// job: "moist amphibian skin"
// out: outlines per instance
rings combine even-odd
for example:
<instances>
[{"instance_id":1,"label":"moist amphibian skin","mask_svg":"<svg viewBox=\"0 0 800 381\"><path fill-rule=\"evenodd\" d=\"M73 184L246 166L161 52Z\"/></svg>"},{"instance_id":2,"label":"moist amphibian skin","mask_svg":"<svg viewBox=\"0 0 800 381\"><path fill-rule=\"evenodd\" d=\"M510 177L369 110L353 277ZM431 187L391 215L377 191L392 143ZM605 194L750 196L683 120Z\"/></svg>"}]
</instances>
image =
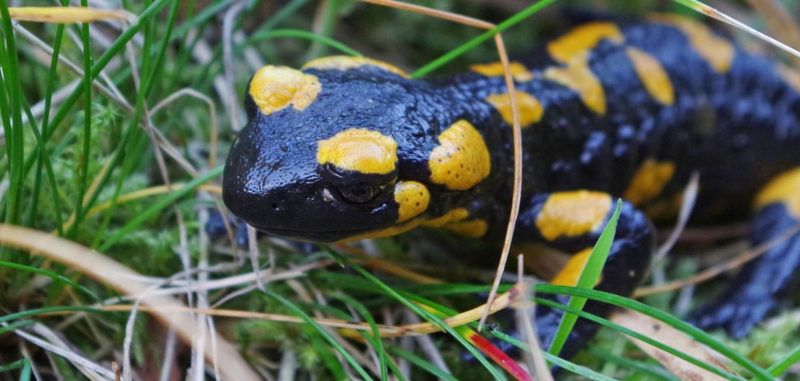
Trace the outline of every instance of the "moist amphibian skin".
<instances>
[{"instance_id":1,"label":"moist amphibian skin","mask_svg":"<svg viewBox=\"0 0 800 381\"><path fill-rule=\"evenodd\" d=\"M539 243L575 255L551 282L573 285L618 196L624 200L616 237L598 289L628 296L644 277L654 246L653 219L671 218L680 204L681 191L694 171L700 174L701 187L692 219L693 224L752 218L751 242L754 246L774 239L800 221L800 89L797 74L771 60L749 53L699 22L661 14L641 21L594 21L580 25L511 63L522 124L524 179L522 209L516 229L515 244ZM246 104L250 119L231 149L224 174L223 198L232 212L265 233L306 241L328 242L390 236L419 227L442 228L471 238L500 241L510 206L512 173L511 108L499 63L475 64L468 73L431 81L415 80L391 64L361 57L328 57L311 61L300 69L265 65L251 78ZM723 327L736 337L744 335L789 292L792 276L800 270L800 238L794 236L773 246L761 257L745 266L721 299L697 312L693 321L704 328ZM580 320L563 354L570 357L594 334L595 326ZM537 311L538 332L548 344L561 314L542 307ZM587 310L605 316L610 308L589 302Z\"/></svg>"}]
</instances>

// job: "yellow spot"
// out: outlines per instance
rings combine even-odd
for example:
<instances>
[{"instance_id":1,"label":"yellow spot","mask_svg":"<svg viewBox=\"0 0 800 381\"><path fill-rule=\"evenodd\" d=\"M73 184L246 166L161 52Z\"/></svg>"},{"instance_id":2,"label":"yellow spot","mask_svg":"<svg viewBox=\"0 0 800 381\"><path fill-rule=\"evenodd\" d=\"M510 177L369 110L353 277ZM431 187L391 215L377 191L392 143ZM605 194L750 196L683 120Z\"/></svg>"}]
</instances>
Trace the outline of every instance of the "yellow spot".
<instances>
[{"instance_id":1,"label":"yellow spot","mask_svg":"<svg viewBox=\"0 0 800 381\"><path fill-rule=\"evenodd\" d=\"M800 74L799 72L788 67L784 65L780 64L777 68L779 74L787 84L793 88L796 92L800 93Z\"/></svg>"},{"instance_id":2,"label":"yellow spot","mask_svg":"<svg viewBox=\"0 0 800 381\"><path fill-rule=\"evenodd\" d=\"M285 108L291 105L295 110L302 111L315 100L321 89L321 85L316 76L308 74L288 67L267 65L258 70L254 75L250 83L249 94L262 113L267 115Z\"/></svg>"},{"instance_id":3,"label":"yellow spot","mask_svg":"<svg viewBox=\"0 0 800 381\"><path fill-rule=\"evenodd\" d=\"M755 207L759 209L770 204L777 203L783 203L787 209L796 219L800 219L800 167L799 167L783 173L772 180L767 184L757 196L755 200Z\"/></svg>"},{"instance_id":4,"label":"yellow spot","mask_svg":"<svg viewBox=\"0 0 800 381\"><path fill-rule=\"evenodd\" d=\"M600 192L581 190L580 191L558 192L549 196L536 219L535 224L543 237L551 241L563 236L569 237L582 235L596 230L600 228L611 208L612 200L608 194Z\"/></svg>"},{"instance_id":5,"label":"yellow spot","mask_svg":"<svg viewBox=\"0 0 800 381\"><path fill-rule=\"evenodd\" d=\"M318 58L310 61L303 65L302 69L335 70L347 70L364 66L372 66L380 68L403 77L409 77L405 71L393 65L383 61L360 56L343 56L330 56Z\"/></svg>"},{"instance_id":6,"label":"yellow spot","mask_svg":"<svg viewBox=\"0 0 800 381\"><path fill-rule=\"evenodd\" d=\"M479 238L484 236L488 229L488 223L482 219L475 219L466 221L453 223L444 226L443 228L460 235L472 238Z\"/></svg>"},{"instance_id":7,"label":"yellow spot","mask_svg":"<svg viewBox=\"0 0 800 381\"><path fill-rule=\"evenodd\" d=\"M592 49L602 40L607 39L618 44L624 43L624 36L615 24L608 22L590 22L577 27L570 32L559 38L550 42L547 46L549 52L553 59L563 63L568 62L576 58L584 58L588 53Z\"/></svg>"},{"instance_id":8,"label":"yellow spot","mask_svg":"<svg viewBox=\"0 0 800 381\"><path fill-rule=\"evenodd\" d=\"M726 39L718 36L708 27L696 21L681 16L665 14L656 14L649 17L654 21L673 26L681 31L688 39L694 50L709 63L713 70L719 73L725 73L729 71L732 65L735 53L735 49L732 43Z\"/></svg>"},{"instance_id":9,"label":"yellow spot","mask_svg":"<svg viewBox=\"0 0 800 381\"><path fill-rule=\"evenodd\" d=\"M672 105L674 102L674 91L669 77L666 71L656 58L644 51L633 47L627 47L626 53L633 64L639 78L645 88L655 100L664 105Z\"/></svg>"},{"instance_id":10,"label":"yellow spot","mask_svg":"<svg viewBox=\"0 0 800 381\"><path fill-rule=\"evenodd\" d=\"M644 202L650 201L661 193L665 185L671 180L675 170L675 165L671 162L659 162L652 159L647 159L637 170L632 180L623 194L623 198L635 205L639 205Z\"/></svg>"},{"instance_id":11,"label":"yellow spot","mask_svg":"<svg viewBox=\"0 0 800 381\"><path fill-rule=\"evenodd\" d=\"M367 239L387 237L397 235L411 230L417 227L421 226L437 228L466 219L469 215L468 211L463 208L459 208L448 211L445 215L432 219L416 218L400 224L377 230L355 235L341 240L340 242L346 242Z\"/></svg>"},{"instance_id":12,"label":"yellow spot","mask_svg":"<svg viewBox=\"0 0 800 381\"><path fill-rule=\"evenodd\" d=\"M670 197L660 198L647 205L644 210L645 214L652 220L658 222L672 220L678 216L683 202L683 194L679 192Z\"/></svg>"},{"instance_id":13,"label":"yellow spot","mask_svg":"<svg viewBox=\"0 0 800 381\"><path fill-rule=\"evenodd\" d=\"M472 71L489 77L502 76L504 75L504 69L501 62L492 62L494 63L476 64L469 66ZM509 70L512 77L515 81L521 82L533 80L533 74L521 63L513 61L509 63Z\"/></svg>"},{"instance_id":14,"label":"yellow spot","mask_svg":"<svg viewBox=\"0 0 800 381\"><path fill-rule=\"evenodd\" d=\"M403 222L420 214L427 210L430 199L430 194L426 186L421 183L414 181L401 181L395 186L394 195L394 199L398 206L398 218L397 222Z\"/></svg>"},{"instance_id":15,"label":"yellow spot","mask_svg":"<svg viewBox=\"0 0 800 381\"><path fill-rule=\"evenodd\" d=\"M432 150L429 161L432 182L443 185L452 190L467 190L477 184L489 175L491 169L490 154L483 138L473 125L465 120L459 120L452 125L439 135L438 140L440 145Z\"/></svg>"},{"instance_id":16,"label":"yellow spot","mask_svg":"<svg viewBox=\"0 0 800 381\"><path fill-rule=\"evenodd\" d=\"M437 228L456 222L462 221L469 217L469 213L467 209L463 208L457 208L449 211L444 215L440 217L435 218L422 221L421 224L426 227Z\"/></svg>"},{"instance_id":17,"label":"yellow spot","mask_svg":"<svg viewBox=\"0 0 800 381\"><path fill-rule=\"evenodd\" d=\"M413 229L420 225L420 220L415 219L403 224L391 226L386 228L367 232L348 237L337 242L348 242L366 239L381 238L393 236L404 233Z\"/></svg>"},{"instance_id":18,"label":"yellow spot","mask_svg":"<svg viewBox=\"0 0 800 381\"><path fill-rule=\"evenodd\" d=\"M328 139L319 141L317 152L317 161L320 165L331 164L342 169L355 171L365 174L388 174L395 170L397 159L397 144L394 139L375 131L357 128L351 128L340 132Z\"/></svg>"},{"instance_id":19,"label":"yellow spot","mask_svg":"<svg viewBox=\"0 0 800 381\"><path fill-rule=\"evenodd\" d=\"M541 120L544 110L538 99L531 95L522 91L517 90L515 93L519 110L521 127L524 128ZM510 100L511 99L506 92L501 94L496 94L486 97L486 101L492 105L499 112L506 123L513 124L513 119L512 106Z\"/></svg>"},{"instance_id":20,"label":"yellow spot","mask_svg":"<svg viewBox=\"0 0 800 381\"><path fill-rule=\"evenodd\" d=\"M567 286L576 286L582 272L591 255L592 248L587 248L570 257L567 263L555 276L550 282L551 284Z\"/></svg>"},{"instance_id":21,"label":"yellow spot","mask_svg":"<svg viewBox=\"0 0 800 381\"><path fill-rule=\"evenodd\" d=\"M579 94L580 98L587 107L594 112L600 115L604 115L606 111L606 102L604 90L599 80L590 69L585 60L574 60L568 63L566 67L550 67L544 71L544 77L569 88Z\"/></svg>"}]
</instances>

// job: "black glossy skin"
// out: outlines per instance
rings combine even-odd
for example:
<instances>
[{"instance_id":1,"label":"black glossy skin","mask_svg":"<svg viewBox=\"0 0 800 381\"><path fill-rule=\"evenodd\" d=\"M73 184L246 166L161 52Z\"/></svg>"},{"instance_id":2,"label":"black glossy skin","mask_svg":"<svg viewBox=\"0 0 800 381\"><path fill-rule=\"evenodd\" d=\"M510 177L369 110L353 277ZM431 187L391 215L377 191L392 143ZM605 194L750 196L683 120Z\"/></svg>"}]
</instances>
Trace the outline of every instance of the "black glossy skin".
<instances>
[{"instance_id":1,"label":"black glossy skin","mask_svg":"<svg viewBox=\"0 0 800 381\"><path fill-rule=\"evenodd\" d=\"M323 91L302 113L288 108L265 117L248 99L249 122L233 146L224 174L224 202L234 213L265 233L312 241L334 241L396 225L398 209L389 192L366 204L351 204L335 190L356 183L392 184L397 180L415 180L427 185L432 195L426 217L437 217L456 207L467 207L472 215L488 220L490 229L485 239L498 240L505 226L511 194L512 164L511 131L500 115L484 98L505 91L502 78L470 73L435 81L410 80L376 67L366 66L347 70L305 70L319 78ZM517 82L517 89L534 95L545 108L543 119L523 131L523 206L515 242L543 241L533 223L542 203L554 192L589 189L620 197L644 159L675 163L675 172L659 199L670 199L683 188L693 171L699 172L702 186L692 220L701 223L748 216L753 195L771 178L800 164L800 95L780 79L773 62L737 48L730 72L719 74L691 47L684 33L673 27L659 23L619 23L626 45L602 41L590 53L589 67L602 83L606 95L607 113L601 117L589 110L574 91L537 75L545 68L558 65L543 48L520 61L534 73L533 81ZM468 191L451 191L430 182L428 159L440 133L459 119L467 119L480 131L491 153L492 172L483 182ZM352 126L364 126L394 138L398 144L398 171L381 178L354 173L333 173L315 162L316 143ZM599 288L627 296L641 280L653 246L652 224L635 206L625 203L615 245ZM644 88L623 48L633 45L655 57L667 71L675 91L675 103L668 107L656 102ZM723 326L741 336L767 313L730 312L741 293L734 287L723 304L706 314L728 307L727 315L706 319L704 326ZM790 245L779 251L771 261L745 271L746 282L760 282L758 271L774 271L789 251L797 263L800 250ZM789 278L751 293L748 302L761 298L773 305L778 291L785 293ZM582 237L547 243L562 250L575 251L592 244L597 232ZM560 314L546 309L537 317L544 340L548 342ZM580 324L566 353L574 353L595 331L590 325ZM756 243L775 234L768 229L753 234ZM589 303L588 309L607 315L608 308ZM741 326L730 325L743 318Z\"/></svg>"}]
</instances>

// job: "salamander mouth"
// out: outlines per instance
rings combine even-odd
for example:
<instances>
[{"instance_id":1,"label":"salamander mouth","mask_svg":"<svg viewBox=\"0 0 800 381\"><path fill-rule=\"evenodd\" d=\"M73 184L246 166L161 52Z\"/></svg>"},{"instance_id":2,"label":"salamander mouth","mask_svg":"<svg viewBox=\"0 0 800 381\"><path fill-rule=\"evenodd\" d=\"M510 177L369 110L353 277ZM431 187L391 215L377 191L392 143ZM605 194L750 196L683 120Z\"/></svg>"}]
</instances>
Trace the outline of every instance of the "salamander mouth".
<instances>
[{"instance_id":1,"label":"salamander mouth","mask_svg":"<svg viewBox=\"0 0 800 381\"><path fill-rule=\"evenodd\" d=\"M343 240L360 234L367 231L363 229L318 230L310 229L291 229L259 226L253 225L256 229L268 235L295 240L301 241L323 243L331 243Z\"/></svg>"}]
</instances>

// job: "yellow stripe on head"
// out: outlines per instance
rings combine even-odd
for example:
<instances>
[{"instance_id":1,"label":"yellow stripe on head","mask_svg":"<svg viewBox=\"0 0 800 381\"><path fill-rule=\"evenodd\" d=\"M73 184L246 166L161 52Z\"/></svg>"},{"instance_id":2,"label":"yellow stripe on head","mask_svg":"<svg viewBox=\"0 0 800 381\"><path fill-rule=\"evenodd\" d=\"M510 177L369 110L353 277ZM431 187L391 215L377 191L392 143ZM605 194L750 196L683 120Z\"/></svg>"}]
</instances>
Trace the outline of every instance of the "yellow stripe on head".
<instances>
[{"instance_id":1,"label":"yellow stripe on head","mask_svg":"<svg viewBox=\"0 0 800 381\"><path fill-rule=\"evenodd\" d=\"M374 66L406 78L410 77L405 71L392 64L383 61L361 56L346 56L340 55L338 56L330 56L318 58L310 61L303 65L302 69L335 70L347 70L364 66Z\"/></svg>"},{"instance_id":2,"label":"yellow stripe on head","mask_svg":"<svg viewBox=\"0 0 800 381\"><path fill-rule=\"evenodd\" d=\"M442 132L438 138L440 145L433 149L429 158L429 168L431 172L431 182L442 185L451 190L466 190L471 188L488 176L491 170L491 163L489 151L482 136L474 126L465 120L459 120Z\"/></svg>"},{"instance_id":3,"label":"yellow stripe on head","mask_svg":"<svg viewBox=\"0 0 800 381\"><path fill-rule=\"evenodd\" d=\"M488 223L482 219L473 219L473 220L451 223L443 227L443 228L452 232L466 237L475 238L480 238L484 236L488 230Z\"/></svg>"},{"instance_id":4,"label":"yellow stripe on head","mask_svg":"<svg viewBox=\"0 0 800 381\"><path fill-rule=\"evenodd\" d=\"M469 217L469 211L464 208L456 208L449 211L442 216L422 221L422 225L428 227L435 228L439 228L444 226L450 224L462 221Z\"/></svg>"},{"instance_id":5,"label":"yellow stripe on head","mask_svg":"<svg viewBox=\"0 0 800 381\"><path fill-rule=\"evenodd\" d=\"M317 161L319 165L331 164L341 169L354 171L364 174L388 174L395 170L397 159L397 144L394 139L378 132L360 128L351 128L340 132L328 139L319 141L317 151Z\"/></svg>"},{"instance_id":6,"label":"yellow stripe on head","mask_svg":"<svg viewBox=\"0 0 800 381\"><path fill-rule=\"evenodd\" d=\"M341 240L338 242L347 242L365 239L388 237L404 233L418 227L422 226L434 228L439 228L446 225L464 220L469 216L469 212L463 208L457 208L449 211L442 216L430 219L420 218L414 218L404 223L373 231L362 233Z\"/></svg>"},{"instance_id":7,"label":"yellow stripe on head","mask_svg":"<svg viewBox=\"0 0 800 381\"><path fill-rule=\"evenodd\" d=\"M316 76L299 71L288 67L267 65L258 70L250 81L249 95L262 113L266 115L279 111L291 105L295 110L302 111L314 101L321 90L321 85Z\"/></svg>"},{"instance_id":8,"label":"yellow stripe on head","mask_svg":"<svg viewBox=\"0 0 800 381\"><path fill-rule=\"evenodd\" d=\"M607 193L581 190L575 191L554 193L549 196L535 220L535 224L541 235L546 239L551 241L561 237L569 237L580 236L594 231L600 228L611 208L612 202L611 198Z\"/></svg>"},{"instance_id":9,"label":"yellow stripe on head","mask_svg":"<svg viewBox=\"0 0 800 381\"><path fill-rule=\"evenodd\" d=\"M627 47L626 53L633 64L636 72L640 80L647 91L655 100L664 105L673 105L675 96L672 83L665 69L655 57L644 51L633 47Z\"/></svg>"},{"instance_id":10,"label":"yellow stripe on head","mask_svg":"<svg viewBox=\"0 0 800 381\"><path fill-rule=\"evenodd\" d=\"M625 199L635 205L640 205L641 203L649 201L660 195L666 185L673 177L675 170L675 164L671 162L661 162L651 159L647 159L637 170L623 195Z\"/></svg>"},{"instance_id":11,"label":"yellow stripe on head","mask_svg":"<svg viewBox=\"0 0 800 381\"><path fill-rule=\"evenodd\" d=\"M653 21L670 25L680 30L688 39L694 50L709 63L713 70L719 73L725 73L729 71L732 65L735 54L735 49L732 43L726 39L718 36L708 27L696 21L681 16L666 14L655 14L648 17Z\"/></svg>"},{"instance_id":12,"label":"yellow stripe on head","mask_svg":"<svg viewBox=\"0 0 800 381\"><path fill-rule=\"evenodd\" d=\"M519 90L515 91L518 106L519 108L520 124L522 128L528 127L532 124L541 120L544 110L539 100L532 95ZM495 94L486 97L486 101L492 105L501 115L504 121L510 125L513 125L513 117L511 99L507 93Z\"/></svg>"},{"instance_id":13,"label":"yellow stripe on head","mask_svg":"<svg viewBox=\"0 0 800 381\"><path fill-rule=\"evenodd\" d=\"M503 76L504 74L504 69L501 62L492 62L494 63L476 64L470 66L471 71L490 77ZM513 61L509 63L509 71L515 81L522 82L533 80L533 74L521 63Z\"/></svg>"},{"instance_id":14,"label":"yellow stripe on head","mask_svg":"<svg viewBox=\"0 0 800 381\"><path fill-rule=\"evenodd\" d=\"M560 84L576 92L587 107L598 115L604 115L606 111L606 99L604 90L600 81L591 70L585 60L573 60L564 67L551 67L546 69L543 74L545 78Z\"/></svg>"},{"instance_id":15,"label":"yellow stripe on head","mask_svg":"<svg viewBox=\"0 0 800 381\"><path fill-rule=\"evenodd\" d=\"M616 24L608 22L590 22L577 27L568 33L550 42L547 46L548 51L553 59L560 62L565 63L577 58L581 59L587 55L587 53L603 40L607 39L615 43L620 44L624 43L624 36Z\"/></svg>"}]
</instances>

